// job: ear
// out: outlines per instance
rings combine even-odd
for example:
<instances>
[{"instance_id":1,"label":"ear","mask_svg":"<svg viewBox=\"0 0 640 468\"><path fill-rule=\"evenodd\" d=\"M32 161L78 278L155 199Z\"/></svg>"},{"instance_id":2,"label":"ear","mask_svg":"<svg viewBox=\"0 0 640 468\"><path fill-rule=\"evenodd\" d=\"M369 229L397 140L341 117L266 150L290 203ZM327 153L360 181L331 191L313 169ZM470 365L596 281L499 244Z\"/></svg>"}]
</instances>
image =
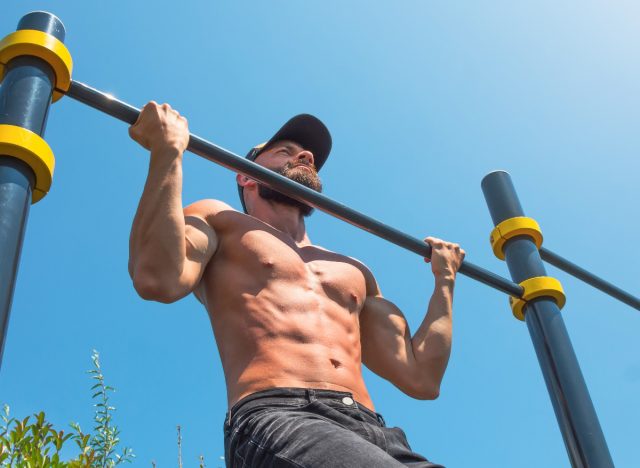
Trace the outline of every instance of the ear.
<instances>
[{"instance_id":1,"label":"ear","mask_svg":"<svg viewBox=\"0 0 640 468\"><path fill-rule=\"evenodd\" d=\"M242 187L249 187L254 186L256 185L256 181L248 177L241 174L237 174L236 177L236 183Z\"/></svg>"}]
</instances>

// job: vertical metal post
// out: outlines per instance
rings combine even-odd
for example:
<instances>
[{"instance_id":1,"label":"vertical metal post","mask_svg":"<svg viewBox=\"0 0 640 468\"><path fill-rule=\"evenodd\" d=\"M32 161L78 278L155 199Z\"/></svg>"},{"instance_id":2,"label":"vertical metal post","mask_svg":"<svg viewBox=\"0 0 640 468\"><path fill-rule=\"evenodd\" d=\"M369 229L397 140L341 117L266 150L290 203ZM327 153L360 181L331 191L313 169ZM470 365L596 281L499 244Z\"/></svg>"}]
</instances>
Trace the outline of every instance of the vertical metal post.
<instances>
[{"instance_id":1,"label":"vertical metal post","mask_svg":"<svg viewBox=\"0 0 640 468\"><path fill-rule=\"evenodd\" d=\"M20 160L11 157L0 155L0 365L1 365L18 265L35 181L33 172L29 166ZM0 124L13 125L27 129L42 136L44 132L54 84L54 74L49 64L38 58L29 56L21 56L9 61L0 88ZM18 24L17 30L39 30L55 36L59 41L64 41L65 31L62 22L52 14L44 12L33 12L24 16Z\"/></svg>"},{"instance_id":2,"label":"vertical metal post","mask_svg":"<svg viewBox=\"0 0 640 468\"><path fill-rule=\"evenodd\" d=\"M525 318L567 450L573 467L614 467L613 462L563 320L558 307L552 299L543 297L530 301L525 308ZM501 170L489 174L482 180L482 189L493 220L496 225L507 219L524 215L509 174ZM507 264L513 280L518 283L532 277L546 276L545 268L535 244L529 236L517 236L506 242L504 249Z\"/></svg>"}]
</instances>

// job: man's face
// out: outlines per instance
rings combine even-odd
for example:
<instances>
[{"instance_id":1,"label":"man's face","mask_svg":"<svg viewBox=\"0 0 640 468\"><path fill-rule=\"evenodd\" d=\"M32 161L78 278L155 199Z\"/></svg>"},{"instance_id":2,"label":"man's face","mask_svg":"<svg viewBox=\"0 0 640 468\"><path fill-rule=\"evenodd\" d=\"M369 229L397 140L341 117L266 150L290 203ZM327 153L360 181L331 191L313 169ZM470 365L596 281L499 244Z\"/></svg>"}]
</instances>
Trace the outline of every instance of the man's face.
<instances>
[{"instance_id":1,"label":"man's face","mask_svg":"<svg viewBox=\"0 0 640 468\"><path fill-rule=\"evenodd\" d=\"M254 161L290 179L318 192L322 192L322 184L314 165L313 154L295 142L285 140L274 143L260 154ZM263 185L258 184L258 193L261 198L299 208L303 216L308 216L313 212L313 208Z\"/></svg>"}]
</instances>

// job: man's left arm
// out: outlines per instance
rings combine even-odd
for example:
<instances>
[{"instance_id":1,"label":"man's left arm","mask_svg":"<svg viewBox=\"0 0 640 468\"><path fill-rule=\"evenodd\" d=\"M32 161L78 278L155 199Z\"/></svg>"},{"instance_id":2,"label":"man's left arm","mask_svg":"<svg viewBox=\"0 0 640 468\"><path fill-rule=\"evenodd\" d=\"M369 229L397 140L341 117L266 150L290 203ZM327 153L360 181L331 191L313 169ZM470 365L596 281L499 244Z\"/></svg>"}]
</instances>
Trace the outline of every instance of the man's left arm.
<instances>
[{"instance_id":1,"label":"man's left arm","mask_svg":"<svg viewBox=\"0 0 640 468\"><path fill-rule=\"evenodd\" d=\"M465 255L464 251L456 244L446 242L433 238L426 239L432 248L431 264L434 277L434 290L430 300L426 316L412 338L406 318L395 305L383 298L372 275L367 280L367 298L360 315L360 327L363 363L375 373L388 380L409 396L419 399L434 399L438 397L441 382L449 360L452 337L452 304L456 273Z\"/></svg>"}]
</instances>

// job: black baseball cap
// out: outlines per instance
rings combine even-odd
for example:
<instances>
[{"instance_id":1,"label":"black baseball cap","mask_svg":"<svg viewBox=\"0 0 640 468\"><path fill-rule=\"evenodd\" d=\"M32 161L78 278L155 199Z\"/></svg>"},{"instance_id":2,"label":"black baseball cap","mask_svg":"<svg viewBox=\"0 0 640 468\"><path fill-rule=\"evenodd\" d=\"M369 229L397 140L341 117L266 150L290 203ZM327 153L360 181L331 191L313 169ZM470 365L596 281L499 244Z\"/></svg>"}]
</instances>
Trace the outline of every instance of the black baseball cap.
<instances>
[{"instance_id":1,"label":"black baseball cap","mask_svg":"<svg viewBox=\"0 0 640 468\"><path fill-rule=\"evenodd\" d=\"M317 118L309 114L300 114L295 116L285 123L267 142L257 145L250 150L245 158L253 161L265 150L277 141L287 140L295 142L313 154L315 167L319 171L327 160L332 146L332 138L326 126ZM247 212L243 197L243 186L237 185L241 203L245 213Z\"/></svg>"}]
</instances>

